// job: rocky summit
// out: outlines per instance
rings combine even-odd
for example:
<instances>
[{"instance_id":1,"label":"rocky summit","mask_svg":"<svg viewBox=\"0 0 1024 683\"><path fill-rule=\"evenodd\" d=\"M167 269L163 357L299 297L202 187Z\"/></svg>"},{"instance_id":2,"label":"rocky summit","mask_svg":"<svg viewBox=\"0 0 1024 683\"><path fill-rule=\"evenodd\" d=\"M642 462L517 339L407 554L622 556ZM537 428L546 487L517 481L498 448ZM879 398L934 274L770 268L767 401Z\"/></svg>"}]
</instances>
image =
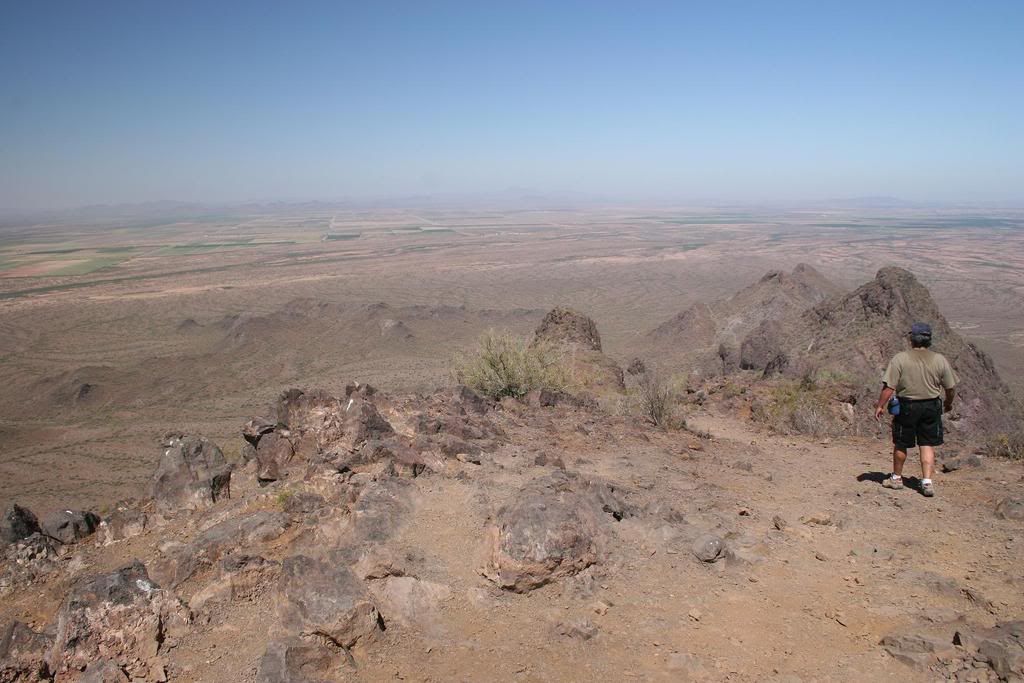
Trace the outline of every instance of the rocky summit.
<instances>
[{"instance_id":1,"label":"rocky summit","mask_svg":"<svg viewBox=\"0 0 1024 683\"><path fill-rule=\"evenodd\" d=\"M569 309L555 308L536 329L533 344L561 348L581 382L496 401L460 384L420 394L387 393L364 383L287 389L223 443L180 430L153 441L150 495L94 511L72 509L36 512L12 502L0 521L0 682L220 681L329 683L358 680L800 680L1024 681L1024 533L1024 482L1018 462L973 452L968 430L1014 414L991 362L949 326L922 285L908 272L890 268L850 294L830 293L815 272L801 266L793 274L773 273L724 303L690 310L654 336L702 335L702 353L743 332L735 366L670 391L686 420L665 426L627 408L648 368L638 359L626 375L603 349L595 321ZM830 391L848 381L805 380L809 371L869 375L864 394L876 391L881 364L902 345L910 320L927 319L963 380L961 432L944 447L936 499L919 496L908 473L905 491L882 488L888 454L884 423L832 438L758 422L750 405L797 400L790 391ZM296 304L297 316L317 316L322 310Z\"/></svg>"}]
</instances>

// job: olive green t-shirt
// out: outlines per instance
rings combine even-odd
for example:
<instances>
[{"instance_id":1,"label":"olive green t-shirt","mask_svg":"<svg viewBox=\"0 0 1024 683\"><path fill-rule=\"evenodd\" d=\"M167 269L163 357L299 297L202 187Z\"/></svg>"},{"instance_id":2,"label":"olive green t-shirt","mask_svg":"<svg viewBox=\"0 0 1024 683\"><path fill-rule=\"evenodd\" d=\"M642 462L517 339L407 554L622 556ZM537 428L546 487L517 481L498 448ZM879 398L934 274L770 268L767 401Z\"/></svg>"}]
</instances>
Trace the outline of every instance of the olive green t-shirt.
<instances>
[{"instance_id":1,"label":"olive green t-shirt","mask_svg":"<svg viewBox=\"0 0 1024 683\"><path fill-rule=\"evenodd\" d=\"M947 359L941 354L921 348L898 353L890 362L883 376L883 381L888 387L893 388L899 397L916 400L922 400L939 398L943 393L943 389L950 389L957 385L958 379Z\"/></svg>"}]
</instances>

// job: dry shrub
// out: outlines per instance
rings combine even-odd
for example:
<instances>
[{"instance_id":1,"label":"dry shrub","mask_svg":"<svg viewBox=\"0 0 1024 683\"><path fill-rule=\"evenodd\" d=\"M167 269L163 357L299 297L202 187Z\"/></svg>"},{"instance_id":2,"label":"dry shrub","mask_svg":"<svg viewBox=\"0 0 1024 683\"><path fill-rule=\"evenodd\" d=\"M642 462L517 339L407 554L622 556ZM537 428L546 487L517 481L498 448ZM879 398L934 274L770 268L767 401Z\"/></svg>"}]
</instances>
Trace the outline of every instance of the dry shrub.
<instances>
[{"instance_id":1,"label":"dry shrub","mask_svg":"<svg viewBox=\"0 0 1024 683\"><path fill-rule=\"evenodd\" d=\"M989 439L984 448L986 455L993 457L1001 457L1016 460L1024 459L1024 429L1018 429L1014 431L998 433Z\"/></svg>"},{"instance_id":2,"label":"dry shrub","mask_svg":"<svg viewBox=\"0 0 1024 683\"><path fill-rule=\"evenodd\" d=\"M568 376L559 353L548 343L529 344L526 340L514 336L509 333L490 330L480 337L477 348L472 353L456 355L453 373L456 380L483 394L495 399L507 397L521 398L531 391L540 389L565 390Z\"/></svg>"},{"instance_id":3,"label":"dry shrub","mask_svg":"<svg viewBox=\"0 0 1024 683\"><path fill-rule=\"evenodd\" d=\"M674 392L662 374L656 369L645 368L639 377L638 390L641 413L657 426L667 426L674 416L676 404Z\"/></svg>"}]
</instances>

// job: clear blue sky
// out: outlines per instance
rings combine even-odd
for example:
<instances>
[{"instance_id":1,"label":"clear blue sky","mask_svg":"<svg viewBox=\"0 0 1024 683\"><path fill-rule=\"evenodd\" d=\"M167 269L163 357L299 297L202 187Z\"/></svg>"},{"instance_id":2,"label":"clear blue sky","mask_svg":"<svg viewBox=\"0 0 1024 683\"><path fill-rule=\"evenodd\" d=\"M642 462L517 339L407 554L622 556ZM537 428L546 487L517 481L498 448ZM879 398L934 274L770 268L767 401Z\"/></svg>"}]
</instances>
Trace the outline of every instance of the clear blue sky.
<instances>
[{"instance_id":1,"label":"clear blue sky","mask_svg":"<svg viewBox=\"0 0 1024 683\"><path fill-rule=\"evenodd\" d=\"M917 199L1024 200L1024 2L851 1L588 2L221 2L2 0L0 20L0 207L43 207L165 199L215 201L365 197L411 194L492 192L515 186L550 192L574 191L623 198L811 199L885 194Z\"/></svg>"}]
</instances>

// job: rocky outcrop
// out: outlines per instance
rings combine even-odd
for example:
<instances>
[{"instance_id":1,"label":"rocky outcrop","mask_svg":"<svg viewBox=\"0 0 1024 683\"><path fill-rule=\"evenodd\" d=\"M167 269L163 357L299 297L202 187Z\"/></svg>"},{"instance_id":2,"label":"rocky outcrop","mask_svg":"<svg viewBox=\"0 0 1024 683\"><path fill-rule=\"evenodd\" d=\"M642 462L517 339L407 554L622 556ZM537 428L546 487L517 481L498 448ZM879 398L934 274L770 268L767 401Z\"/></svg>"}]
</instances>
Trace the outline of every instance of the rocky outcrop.
<instances>
[{"instance_id":1,"label":"rocky outcrop","mask_svg":"<svg viewBox=\"0 0 1024 683\"><path fill-rule=\"evenodd\" d=\"M170 515L182 510L195 510L211 506L220 499L230 497L231 469L219 447L211 441L201 436L173 434L167 437L163 443L163 452L152 485L152 495L157 509L161 514Z\"/></svg>"},{"instance_id":2,"label":"rocky outcrop","mask_svg":"<svg viewBox=\"0 0 1024 683\"><path fill-rule=\"evenodd\" d=\"M132 678L143 678L149 675L159 656L185 630L191 615L178 599L151 581L144 565L136 562L111 573L87 577L77 582L65 598L57 615L55 640L49 659L49 668L57 676L83 670L92 663L102 660L112 660Z\"/></svg>"},{"instance_id":3,"label":"rocky outcrop","mask_svg":"<svg viewBox=\"0 0 1024 683\"><path fill-rule=\"evenodd\" d=\"M29 537L33 534L41 532L41 527L35 514L31 510L12 503L5 511L3 517L0 521L0 546L16 542Z\"/></svg>"},{"instance_id":4,"label":"rocky outcrop","mask_svg":"<svg viewBox=\"0 0 1024 683\"><path fill-rule=\"evenodd\" d=\"M602 352L601 339L596 325L592 319L569 309L558 307L549 312L536 330L532 345L544 345L553 349L561 358L562 364L568 369L572 384L582 390L596 394L621 393L625 388L623 370L617 363Z\"/></svg>"},{"instance_id":5,"label":"rocky outcrop","mask_svg":"<svg viewBox=\"0 0 1024 683\"><path fill-rule=\"evenodd\" d=\"M600 561L602 557L607 525L612 518L625 516L626 507L607 486L556 470L551 474L531 482L519 491L510 503L497 511L486 533L486 563L483 574L503 588L517 592L527 592L561 577L573 575Z\"/></svg>"},{"instance_id":6,"label":"rocky outcrop","mask_svg":"<svg viewBox=\"0 0 1024 683\"><path fill-rule=\"evenodd\" d=\"M648 356L671 360L675 364L702 375L713 375L735 371L739 363L739 348L745 337L765 321L784 327L810 307L840 293L840 289L808 264L799 264L790 273L780 270L770 271L757 282L726 298L710 303L697 303L657 327L647 335Z\"/></svg>"},{"instance_id":7,"label":"rocky outcrop","mask_svg":"<svg viewBox=\"0 0 1024 683\"><path fill-rule=\"evenodd\" d=\"M573 346L583 350L601 352L602 348L601 339L595 322L588 317L567 308L557 307L549 312L538 327L535 333L535 343L547 342L562 346Z\"/></svg>"},{"instance_id":8,"label":"rocky outcrop","mask_svg":"<svg viewBox=\"0 0 1024 683\"><path fill-rule=\"evenodd\" d=\"M953 427L969 432L1006 426L1020 417L1020 408L986 354L964 339L952 329L926 288L909 271L889 266L880 270L874 279L848 295L830 299L806 311L790 325L782 326L767 320L745 338L741 351L741 363L745 368L792 377L826 373L834 377L843 378L863 393L868 404L880 385L881 375L891 357L908 346L907 335L913 321L926 321L933 326L934 350L947 356L960 378L957 409L950 422Z\"/></svg>"},{"instance_id":9,"label":"rocky outcrop","mask_svg":"<svg viewBox=\"0 0 1024 683\"><path fill-rule=\"evenodd\" d=\"M25 624L17 621L13 621L5 624L0 624L0 681L7 683L27 683L52 680L47 660L49 651L52 646L52 636L35 632Z\"/></svg>"},{"instance_id":10,"label":"rocky outcrop","mask_svg":"<svg viewBox=\"0 0 1024 683\"><path fill-rule=\"evenodd\" d=\"M191 542L174 546L167 551L163 558L154 563L153 572L156 578L169 587L177 587L202 568L211 566L229 552L255 552L259 545L270 541L282 535L289 526L289 517L286 513L263 510L232 517L201 532Z\"/></svg>"}]
</instances>

